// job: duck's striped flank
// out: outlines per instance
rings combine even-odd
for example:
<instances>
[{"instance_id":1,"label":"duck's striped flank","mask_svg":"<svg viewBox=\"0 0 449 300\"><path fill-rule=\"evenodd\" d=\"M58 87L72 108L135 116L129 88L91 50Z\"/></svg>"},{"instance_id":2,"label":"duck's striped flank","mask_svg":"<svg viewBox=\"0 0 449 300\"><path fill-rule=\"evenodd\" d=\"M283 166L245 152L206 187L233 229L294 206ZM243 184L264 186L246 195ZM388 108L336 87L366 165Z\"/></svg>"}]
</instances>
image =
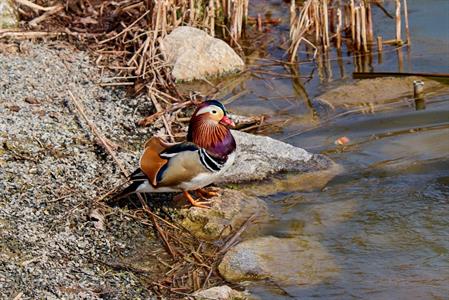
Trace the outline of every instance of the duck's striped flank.
<instances>
[{"instance_id":1,"label":"duck's striped flank","mask_svg":"<svg viewBox=\"0 0 449 300\"><path fill-rule=\"evenodd\" d=\"M210 171L213 172L217 172L225 165L219 162L207 153L207 152L204 148L200 148L199 153L201 163Z\"/></svg>"}]
</instances>

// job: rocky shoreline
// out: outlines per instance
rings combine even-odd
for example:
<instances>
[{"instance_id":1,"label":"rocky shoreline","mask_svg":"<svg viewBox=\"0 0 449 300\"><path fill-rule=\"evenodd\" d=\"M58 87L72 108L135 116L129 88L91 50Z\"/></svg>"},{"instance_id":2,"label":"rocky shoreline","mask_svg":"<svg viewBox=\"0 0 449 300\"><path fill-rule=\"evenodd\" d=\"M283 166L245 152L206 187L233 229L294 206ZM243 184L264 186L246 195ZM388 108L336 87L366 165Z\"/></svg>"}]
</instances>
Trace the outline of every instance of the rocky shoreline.
<instances>
[{"instance_id":1,"label":"rocky shoreline","mask_svg":"<svg viewBox=\"0 0 449 300\"><path fill-rule=\"evenodd\" d=\"M116 146L117 157L130 172L136 164L142 143L151 135L164 133L162 124L157 122L150 128L137 127L135 121L153 112L151 102L144 98L129 98L120 90L102 88L99 84L107 79L100 76L87 55L63 43L37 44L25 43L0 56L1 75L0 80L0 145L1 187L0 210L0 230L2 238L0 246L0 294L2 298L13 298L19 295L30 298L67 299L89 298L150 298L154 296L147 282L131 271L115 270L112 263L132 259L138 262L142 245L155 258L165 251L150 229L131 217L127 209L113 208L104 217L104 230L100 230L91 215L92 202L123 180L120 170L115 163L104 151L84 120L79 116L70 97L69 90L86 108L86 114L105 136ZM236 132L237 139L242 146L236 168L224 177L222 184L268 178L280 171L320 172L327 169L333 163L323 156L315 156L301 149L271 139ZM196 208L181 209L179 215L179 222L197 237L212 240L223 237L228 229L236 230L251 214L257 214L259 218L268 218L269 212L264 202L256 197L245 195L237 189L222 192L222 198L212 200L212 209L207 211ZM248 237L255 237L259 231L248 228ZM153 261L154 266L146 270L157 275L157 266Z\"/></svg>"}]
</instances>

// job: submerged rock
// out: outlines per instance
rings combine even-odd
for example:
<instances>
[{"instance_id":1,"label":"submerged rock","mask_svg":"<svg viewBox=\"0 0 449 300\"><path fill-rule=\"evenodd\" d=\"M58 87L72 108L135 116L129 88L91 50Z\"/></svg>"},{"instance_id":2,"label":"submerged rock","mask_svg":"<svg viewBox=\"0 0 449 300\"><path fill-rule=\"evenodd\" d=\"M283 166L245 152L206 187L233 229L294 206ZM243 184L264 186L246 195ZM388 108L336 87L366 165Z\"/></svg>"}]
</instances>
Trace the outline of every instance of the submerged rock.
<instances>
[{"instance_id":1,"label":"submerged rock","mask_svg":"<svg viewBox=\"0 0 449 300\"><path fill-rule=\"evenodd\" d=\"M210 77L217 76L242 70L245 66L243 61L228 44L221 40L210 36L205 32L196 28L186 26L182 26L177 28L164 38L161 44L162 51L168 63L173 66L172 74L177 81L188 81Z\"/></svg>"},{"instance_id":2,"label":"submerged rock","mask_svg":"<svg viewBox=\"0 0 449 300\"><path fill-rule=\"evenodd\" d=\"M253 214L257 214L257 220L261 221L268 217L268 209L264 201L256 197L249 196L239 191L226 189L221 191L219 196L210 199L211 209L206 209L195 207L191 207L187 209L180 209L179 216L181 225L188 230L194 235L199 238L207 240L213 240L227 236L236 230ZM257 230L259 225L251 225L244 233L249 234Z\"/></svg>"},{"instance_id":3,"label":"submerged rock","mask_svg":"<svg viewBox=\"0 0 449 300\"><path fill-rule=\"evenodd\" d=\"M324 155L310 153L303 149L265 136L259 136L237 131L232 131L237 143L237 154L235 162L231 168L221 177L219 183L232 183L253 181L267 179L272 175L281 172L299 172L303 173L314 172L319 172L328 170L336 164L333 161Z\"/></svg>"},{"instance_id":4,"label":"submerged rock","mask_svg":"<svg viewBox=\"0 0 449 300\"><path fill-rule=\"evenodd\" d=\"M408 76L404 77L383 77L371 79L366 79L358 80L351 84L343 85L324 93L312 101L315 108L320 111L327 111L339 108L367 107L367 109L375 105L394 102L407 97L413 97L413 81L418 80L424 81L424 93L431 91L433 93L439 90L449 91L448 86L431 79L414 76Z\"/></svg>"},{"instance_id":5,"label":"submerged rock","mask_svg":"<svg viewBox=\"0 0 449 300\"><path fill-rule=\"evenodd\" d=\"M329 181L344 170L342 166L336 163L330 162L328 168L326 169L311 170L306 172L284 174L273 176L268 179L261 182L253 182L239 185L240 190L250 195L259 196L267 196L282 192L307 192L319 190L326 186Z\"/></svg>"},{"instance_id":6,"label":"submerged rock","mask_svg":"<svg viewBox=\"0 0 449 300\"><path fill-rule=\"evenodd\" d=\"M18 23L18 17L14 7L13 8L12 1L8 0L0 0L0 29L10 28L13 27L17 27Z\"/></svg>"},{"instance_id":7,"label":"submerged rock","mask_svg":"<svg viewBox=\"0 0 449 300\"><path fill-rule=\"evenodd\" d=\"M307 238L278 238L271 236L267 236L245 241L230 249L225 255L219 266L219 272L228 282L237 282L249 280L255 280L270 279L278 284L291 285L317 284L337 274L338 269L332 257L320 243Z\"/></svg>"},{"instance_id":8,"label":"submerged rock","mask_svg":"<svg viewBox=\"0 0 449 300\"><path fill-rule=\"evenodd\" d=\"M198 291L193 294L194 299L199 300L238 300L251 299L255 299L243 292L238 291L231 288L228 286L224 285L222 286L214 287L204 290Z\"/></svg>"}]
</instances>

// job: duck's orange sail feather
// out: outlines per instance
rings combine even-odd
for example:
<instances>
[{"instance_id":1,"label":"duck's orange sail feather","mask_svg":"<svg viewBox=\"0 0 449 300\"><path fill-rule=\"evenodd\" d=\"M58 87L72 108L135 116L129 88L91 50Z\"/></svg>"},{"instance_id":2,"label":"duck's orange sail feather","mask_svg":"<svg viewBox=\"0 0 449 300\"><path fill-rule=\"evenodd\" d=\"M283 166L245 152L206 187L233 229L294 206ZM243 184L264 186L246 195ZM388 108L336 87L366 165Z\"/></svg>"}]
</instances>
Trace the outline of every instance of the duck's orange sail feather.
<instances>
[{"instance_id":1,"label":"duck's orange sail feather","mask_svg":"<svg viewBox=\"0 0 449 300\"><path fill-rule=\"evenodd\" d=\"M160 157L160 153L171 145L171 144L165 142L158 137L154 137L146 142L144 152L140 160L140 168L144 174L148 177L150 183L155 187L157 186L157 177L158 173L161 169L168 161L168 160Z\"/></svg>"}]
</instances>

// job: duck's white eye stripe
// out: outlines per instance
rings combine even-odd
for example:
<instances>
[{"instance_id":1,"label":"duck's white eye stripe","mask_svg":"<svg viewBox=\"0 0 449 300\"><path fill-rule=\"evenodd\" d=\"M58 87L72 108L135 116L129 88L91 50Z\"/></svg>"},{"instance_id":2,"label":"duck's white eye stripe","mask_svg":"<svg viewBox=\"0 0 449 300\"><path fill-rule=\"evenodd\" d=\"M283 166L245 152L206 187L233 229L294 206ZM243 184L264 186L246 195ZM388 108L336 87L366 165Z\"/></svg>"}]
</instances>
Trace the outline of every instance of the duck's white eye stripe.
<instances>
[{"instance_id":1,"label":"duck's white eye stripe","mask_svg":"<svg viewBox=\"0 0 449 300\"><path fill-rule=\"evenodd\" d=\"M212 106L208 106L201 109L196 113L197 116L208 112L216 111L216 112L220 111L220 108L214 105L210 105Z\"/></svg>"}]
</instances>

